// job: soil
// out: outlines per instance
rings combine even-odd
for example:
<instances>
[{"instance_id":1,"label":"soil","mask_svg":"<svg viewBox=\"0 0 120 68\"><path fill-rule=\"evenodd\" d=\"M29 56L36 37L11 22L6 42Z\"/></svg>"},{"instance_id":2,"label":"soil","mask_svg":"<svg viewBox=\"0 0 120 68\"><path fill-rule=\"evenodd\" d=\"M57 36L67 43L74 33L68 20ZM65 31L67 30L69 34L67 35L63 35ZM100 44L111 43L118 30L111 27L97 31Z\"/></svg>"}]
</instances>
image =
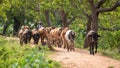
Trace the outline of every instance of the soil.
<instances>
[{"instance_id":1,"label":"soil","mask_svg":"<svg viewBox=\"0 0 120 68\"><path fill-rule=\"evenodd\" d=\"M58 63L59 61L62 66L62 68L120 68L120 61L116 60L113 59L102 55L98 53L94 55L90 55L89 52L89 51L82 49L75 48L75 51L73 52L67 52L67 49L59 48L55 47L55 51L53 51L53 52L49 57L53 60L57 61ZM12 39L13 40L20 40L17 38L9 38L9 37L5 39L10 40Z\"/></svg>"},{"instance_id":2,"label":"soil","mask_svg":"<svg viewBox=\"0 0 120 68\"><path fill-rule=\"evenodd\" d=\"M89 51L81 49L76 48L74 52L67 52L67 50L62 48L56 48L55 46L55 50L54 53L49 56L52 60L54 60L58 62L60 62L60 63L62 66L62 68L120 68L120 61L112 59L113 58L106 57L99 54L98 53L94 55L90 55L89 52Z\"/></svg>"}]
</instances>

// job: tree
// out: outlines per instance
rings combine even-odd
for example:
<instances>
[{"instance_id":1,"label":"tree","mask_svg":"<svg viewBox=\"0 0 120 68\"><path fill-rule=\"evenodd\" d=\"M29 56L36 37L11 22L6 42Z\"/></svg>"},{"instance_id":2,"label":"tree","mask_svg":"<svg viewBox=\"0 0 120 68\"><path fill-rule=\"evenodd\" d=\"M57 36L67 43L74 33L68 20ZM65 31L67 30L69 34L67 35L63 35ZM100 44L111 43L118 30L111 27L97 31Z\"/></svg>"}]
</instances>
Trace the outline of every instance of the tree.
<instances>
[{"instance_id":1,"label":"tree","mask_svg":"<svg viewBox=\"0 0 120 68\"><path fill-rule=\"evenodd\" d=\"M89 24L89 25L87 25L88 28L87 28L87 33L91 28L93 30L96 32L98 31L98 18L100 13L103 13L103 12L109 12L115 10L118 7L120 6L120 0L118 0L114 3L115 4L108 8L103 8L103 7L106 7L103 5L107 0L100 0L99 1L95 3L95 1L94 0L87 0L88 3L89 3L90 6L91 13L89 14L88 13L84 12L85 15L85 14L88 20L88 23L87 24ZM84 47L85 47L90 44L87 44L87 40L85 39L85 44L84 44ZM91 26L90 26L91 25Z\"/></svg>"},{"instance_id":2,"label":"tree","mask_svg":"<svg viewBox=\"0 0 120 68\"><path fill-rule=\"evenodd\" d=\"M0 3L0 17L2 21L0 23L4 24L3 25L3 29L1 34L4 35L6 34L6 31L9 24L8 18L10 17L8 12L12 11L11 10L10 6L11 8L11 6L9 2L7 1L9 0L1 0ZM8 15L8 16L7 17L7 15Z\"/></svg>"},{"instance_id":3,"label":"tree","mask_svg":"<svg viewBox=\"0 0 120 68\"><path fill-rule=\"evenodd\" d=\"M0 13L0 17L4 18L5 23L3 23L3 34L6 34L7 27L11 24L13 24L13 35L17 35L19 28L20 30L21 25L29 25L30 20L32 22L36 20L37 18L35 17L39 16L37 13L37 5L36 7L37 4L35 3L39 1L37 0L36 1L30 0L14 0L8 1L10 0L3 0L5 1L1 1L0 8L1 8ZM31 5L32 3L32 7Z\"/></svg>"},{"instance_id":4,"label":"tree","mask_svg":"<svg viewBox=\"0 0 120 68\"><path fill-rule=\"evenodd\" d=\"M51 19L50 12L55 9L52 9L52 0L51 1L47 0L45 0L38 3L41 3L39 4L41 12L42 14L43 12L43 16L44 15L46 20L47 26L51 26Z\"/></svg>"},{"instance_id":5,"label":"tree","mask_svg":"<svg viewBox=\"0 0 120 68\"><path fill-rule=\"evenodd\" d=\"M80 8L79 10L80 7L79 0L73 0L75 1L71 0L54 0L52 4L55 11L56 9L59 13L60 18L61 18L63 28L64 27L68 27L69 25L70 24L78 17L82 14L79 14Z\"/></svg>"}]
</instances>

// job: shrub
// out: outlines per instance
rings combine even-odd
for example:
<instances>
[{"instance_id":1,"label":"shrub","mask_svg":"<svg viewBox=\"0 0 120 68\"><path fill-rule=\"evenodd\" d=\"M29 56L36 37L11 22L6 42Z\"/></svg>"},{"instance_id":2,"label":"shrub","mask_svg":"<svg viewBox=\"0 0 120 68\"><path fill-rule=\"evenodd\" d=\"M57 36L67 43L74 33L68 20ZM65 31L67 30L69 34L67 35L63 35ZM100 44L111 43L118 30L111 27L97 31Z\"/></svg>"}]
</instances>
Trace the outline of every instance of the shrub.
<instances>
[{"instance_id":1,"label":"shrub","mask_svg":"<svg viewBox=\"0 0 120 68\"><path fill-rule=\"evenodd\" d=\"M28 45L30 44L28 44L24 46L20 46L18 42L19 41L13 40L6 40L5 37L2 37L2 41L0 38L0 42L2 42L2 44L0 46L0 68L58 68L60 67L58 63L54 61L50 62L49 63L49 59L48 61L45 56L47 47L42 47L40 51L37 46L32 48Z\"/></svg>"}]
</instances>

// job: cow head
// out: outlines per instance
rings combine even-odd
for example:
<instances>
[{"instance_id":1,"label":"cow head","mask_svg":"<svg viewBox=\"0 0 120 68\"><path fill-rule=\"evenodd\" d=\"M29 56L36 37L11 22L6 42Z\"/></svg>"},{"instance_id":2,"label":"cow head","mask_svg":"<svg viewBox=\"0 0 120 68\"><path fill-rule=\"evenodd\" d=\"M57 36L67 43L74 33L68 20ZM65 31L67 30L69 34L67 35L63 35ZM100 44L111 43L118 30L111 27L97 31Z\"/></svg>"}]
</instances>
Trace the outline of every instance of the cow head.
<instances>
[{"instance_id":1,"label":"cow head","mask_svg":"<svg viewBox=\"0 0 120 68\"><path fill-rule=\"evenodd\" d=\"M97 42L98 38L98 37L102 37L95 32L92 32L92 34L88 36L92 39L92 42Z\"/></svg>"},{"instance_id":2,"label":"cow head","mask_svg":"<svg viewBox=\"0 0 120 68\"><path fill-rule=\"evenodd\" d=\"M71 30L68 37L69 37L70 40L74 40L75 38L75 32Z\"/></svg>"}]
</instances>

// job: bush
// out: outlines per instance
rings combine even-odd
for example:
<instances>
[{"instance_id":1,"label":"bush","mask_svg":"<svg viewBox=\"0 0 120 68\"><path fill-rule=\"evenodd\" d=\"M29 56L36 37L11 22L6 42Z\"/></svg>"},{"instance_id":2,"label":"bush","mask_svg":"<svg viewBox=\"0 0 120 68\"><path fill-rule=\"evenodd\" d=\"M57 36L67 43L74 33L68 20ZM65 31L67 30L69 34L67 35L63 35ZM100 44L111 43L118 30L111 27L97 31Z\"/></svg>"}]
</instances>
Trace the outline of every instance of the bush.
<instances>
[{"instance_id":1,"label":"bush","mask_svg":"<svg viewBox=\"0 0 120 68\"><path fill-rule=\"evenodd\" d=\"M1 38L0 41L1 42L3 43L0 45L0 68L58 68L61 66L56 62L55 61L49 62L50 61L45 58L45 56L47 47L42 47L42 48L40 51L37 46L33 48L30 47L29 44L28 44L24 46L17 45L19 44L18 41L14 40L9 40L7 41L4 36L1 41Z\"/></svg>"},{"instance_id":2,"label":"bush","mask_svg":"<svg viewBox=\"0 0 120 68\"><path fill-rule=\"evenodd\" d=\"M120 31L112 31L114 32L108 31L100 31L100 34L101 36L98 42L99 53L100 51L103 55L108 56L115 59L119 59L120 61L120 54L118 48L120 44L120 40L119 42L120 36Z\"/></svg>"}]
</instances>

